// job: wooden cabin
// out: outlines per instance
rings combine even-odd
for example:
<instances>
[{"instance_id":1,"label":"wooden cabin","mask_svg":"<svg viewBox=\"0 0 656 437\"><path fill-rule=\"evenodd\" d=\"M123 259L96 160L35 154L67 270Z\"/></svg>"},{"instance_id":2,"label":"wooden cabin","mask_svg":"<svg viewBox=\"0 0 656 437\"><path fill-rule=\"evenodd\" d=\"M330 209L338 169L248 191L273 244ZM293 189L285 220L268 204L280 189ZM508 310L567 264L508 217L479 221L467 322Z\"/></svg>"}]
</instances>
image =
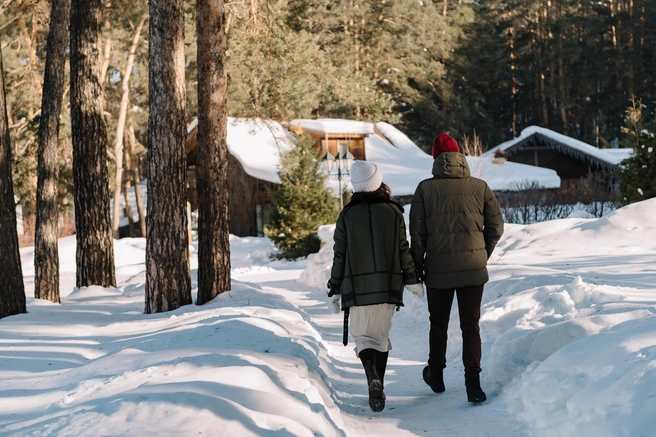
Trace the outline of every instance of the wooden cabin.
<instances>
[{"instance_id":1,"label":"wooden cabin","mask_svg":"<svg viewBox=\"0 0 656 437\"><path fill-rule=\"evenodd\" d=\"M520 136L491 149L487 154L492 154L496 158L502 156L507 161L543 167L555 170L561 179L561 186L566 187L583 178L594 177L602 177L608 180L609 190L613 190L616 186L613 175L619 168L619 163L630 154L630 149L600 149L548 129L532 126L523 130Z\"/></svg>"},{"instance_id":2,"label":"wooden cabin","mask_svg":"<svg viewBox=\"0 0 656 437\"><path fill-rule=\"evenodd\" d=\"M277 187L279 179L277 173L281 154L291 149L290 136L306 133L315 138L315 147L323 153L328 150L334 157L343 146L358 160L366 160L365 138L378 135L387 147L394 151L398 150L378 129L373 123L337 119L295 120L283 125L271 121L236 119L229 118L227 139L229 155L228 182L229 187L230 233L239 236L262 236L264 227L268 222L271 198ZM189 124L186 145L188 172L188 198L193 212L198 209L197 178L198 153L197 131L197 120ZM427 158L426 168L430 170L430 157L411 144L405 146L405 151L398 152L405 156L410 149L412 154L418 153ZM415 185L407 192L408 198L414 190ZM328 183L336 183L335 178L329 178ZM393 168L398 169L398 163ZM405 174L402 179L407 180Z\"/></svg>"},{"instance_id":3,"label":"wooden cabin","mask_svg":"<svg viewBox=\"0 0 656 437\"><path fill-rule=\"evenodd\" d=\"M251 176L245 170L243 165L233 154L229 152L228 175L230 222L229 228L231 234L239 236L263 236L264 230L270 208L271 194L277 187L276 183ZM196 123L192 123L189 127L186 143L188 188L188 198L192 211L197 211L198 207L197 174L198 146L197 135L198 127Z\"/></svg>"}]
</instances>

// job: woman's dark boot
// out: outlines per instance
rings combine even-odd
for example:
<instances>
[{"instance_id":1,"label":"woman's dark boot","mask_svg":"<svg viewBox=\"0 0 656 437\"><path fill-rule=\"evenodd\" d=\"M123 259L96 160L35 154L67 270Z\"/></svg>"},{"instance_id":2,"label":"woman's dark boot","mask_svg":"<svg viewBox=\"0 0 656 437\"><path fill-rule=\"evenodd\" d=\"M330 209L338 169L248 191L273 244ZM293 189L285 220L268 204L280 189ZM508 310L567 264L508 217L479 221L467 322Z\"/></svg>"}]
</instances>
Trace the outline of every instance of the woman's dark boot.
<instances>
[{"instance_id":1,"label":"woman's dark boot","mask_svg":"<svg viewBox=\"0 0 656 437\"><path fill-rule=\"evenodd\" d=\"M443 377L443 369L439 369L433 368L426 366L423 371L423 378L427 385L436 393L442 393L445 391L445 387Z\"/></svg>"},{"instance_id":2,"label":"woman's dark boot","mask_svg":"<svg viewBox=\"0 0 656 437\"><path fill-rule=\"evenodd\" d=\"M382 352L376 351L376 357L375 361L377 372L379 376L384 390L384 378L386 370L389 352Z\"/></svg>"},{"instance_id":3,"label":"woman's dark boot","mask_svg":"<svg viewBox=\"0 0 656 437\"><path fill-rule=\"evenodd\" d=\"M369 404L372 411L379 412L383 410L385 406L385 395L383 391L383 384L381 378L378 374L376 366L376 350L372 349L364 349L358 354L361 360L367 377L369 398Z\"/></svg>"},{"instance_id":4,"label":"woman's dark boot","mask_svg":"<svg viewBox=\"0 0 656 437\"><path fill-rule=\"evenodd\" d=\"M486 401L486 395L481 388L480 384L480 380L479 373L474 372L472 373L465 373L465 381L467 397L469 402L478 403Z\"/></svg>"}]
</instances>

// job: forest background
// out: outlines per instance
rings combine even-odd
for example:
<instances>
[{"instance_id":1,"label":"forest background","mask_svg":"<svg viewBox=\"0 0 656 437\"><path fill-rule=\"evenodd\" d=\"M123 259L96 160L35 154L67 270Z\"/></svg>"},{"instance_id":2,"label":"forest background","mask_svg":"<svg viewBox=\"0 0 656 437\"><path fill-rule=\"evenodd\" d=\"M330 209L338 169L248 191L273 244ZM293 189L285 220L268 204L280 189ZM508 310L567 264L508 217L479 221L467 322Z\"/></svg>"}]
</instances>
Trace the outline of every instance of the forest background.
<instances>
[{"instance_id":1,"label":"forest background","mask_svg":"<svg viewBox=\"0 0 656 437\"><path fill-rule=\"evenodd\" d=\"M649 114L656 95L656 24L656 2L649 0L511 0L507 1L419 0L254 0L226 2L226 28L228 36L228 115L235 117L262 117L280 121L296 118L337 117L391 122L427 151L436 132L449 131L459 139L477 134L488 148L519 134L523 128L536 124L600 147L611 147L623 139L625 111L634 95L640 99ZM25 215L33 214L35 205L38 130L50 4L48 0L6 0L0 3L0 38L4 60L8 116L13 154L14 188ZM148 1L106 1L103 19L101 80L104 92L109 144L115 143L126 67L136 32L140 33L130 74L127 129L134 137L137 155L145 153L148 122ZM197 115L195 2L185 2L185 48L188 122ZM59 201L62 211L72 205L72 163L69 97L64 96L61 120Z\"/></svg>"}]
</instances>

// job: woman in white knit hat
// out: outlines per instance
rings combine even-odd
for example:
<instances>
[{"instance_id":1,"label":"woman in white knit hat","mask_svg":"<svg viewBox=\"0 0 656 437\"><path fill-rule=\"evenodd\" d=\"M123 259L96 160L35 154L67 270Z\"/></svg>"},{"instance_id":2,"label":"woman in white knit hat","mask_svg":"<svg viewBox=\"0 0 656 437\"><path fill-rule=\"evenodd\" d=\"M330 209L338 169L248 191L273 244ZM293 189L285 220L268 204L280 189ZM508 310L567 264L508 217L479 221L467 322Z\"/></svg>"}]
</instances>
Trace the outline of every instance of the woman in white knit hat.
<instances>
[{"instance_id":1,"label":"woman in white knit hat","mask_svg":"<svg viewBox=\"0 0 656 437\"><path fill-rule=\"evenodd\" d=\"M383 181L382 174L374 163L362 161L354 161L350 172L354 193L350 201L339 214L334 235L334 258L328 286L330 290L329 296L336 312L343 308L345 312L345 337L348 317L350 313L350 332L355 342L355 350L363 365L367 378L370 408L377 413L385 408L384 377L389 352L392 348L389 336L394 310L403 305L402 297L404 286L419 298L423 297L424 291L415 270L414 263L409 251L402 206L393 200L390 189Z\"/></svg>"}]
</instances>

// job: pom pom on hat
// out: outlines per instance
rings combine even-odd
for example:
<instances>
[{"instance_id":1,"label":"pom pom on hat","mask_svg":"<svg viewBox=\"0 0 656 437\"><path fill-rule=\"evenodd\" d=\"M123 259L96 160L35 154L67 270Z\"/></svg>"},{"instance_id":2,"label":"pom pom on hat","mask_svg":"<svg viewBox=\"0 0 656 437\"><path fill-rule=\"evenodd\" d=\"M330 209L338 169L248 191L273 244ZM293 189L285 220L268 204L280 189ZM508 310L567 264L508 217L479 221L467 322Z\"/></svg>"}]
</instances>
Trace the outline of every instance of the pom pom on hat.
<instances>
[{"instance_id":1,"label":"pom pom on hat","mask_svg":"<svg viewBox=\"0 0 656 437\"><path fill-rule=\"evenodd\" d=\"M434 139L433 144L432 151L432 155L434 159L440 154L446 152L459 152L459 148L456 140L452 137L446 133L442 133Z\"/></svg>"},{"instance_id":2,"label":"pom pom on hat","mask_svg":"<svg viewBox=\"0 0 656 437\"><path fill-rule=\"evenodd\" d=\"M377 190L381 185L383 181L382 173L380 172L375 164L365 161L357 160L353 162L350 172L351 183L355 192L372 192Z\"/></svg>"}]
</instances>

